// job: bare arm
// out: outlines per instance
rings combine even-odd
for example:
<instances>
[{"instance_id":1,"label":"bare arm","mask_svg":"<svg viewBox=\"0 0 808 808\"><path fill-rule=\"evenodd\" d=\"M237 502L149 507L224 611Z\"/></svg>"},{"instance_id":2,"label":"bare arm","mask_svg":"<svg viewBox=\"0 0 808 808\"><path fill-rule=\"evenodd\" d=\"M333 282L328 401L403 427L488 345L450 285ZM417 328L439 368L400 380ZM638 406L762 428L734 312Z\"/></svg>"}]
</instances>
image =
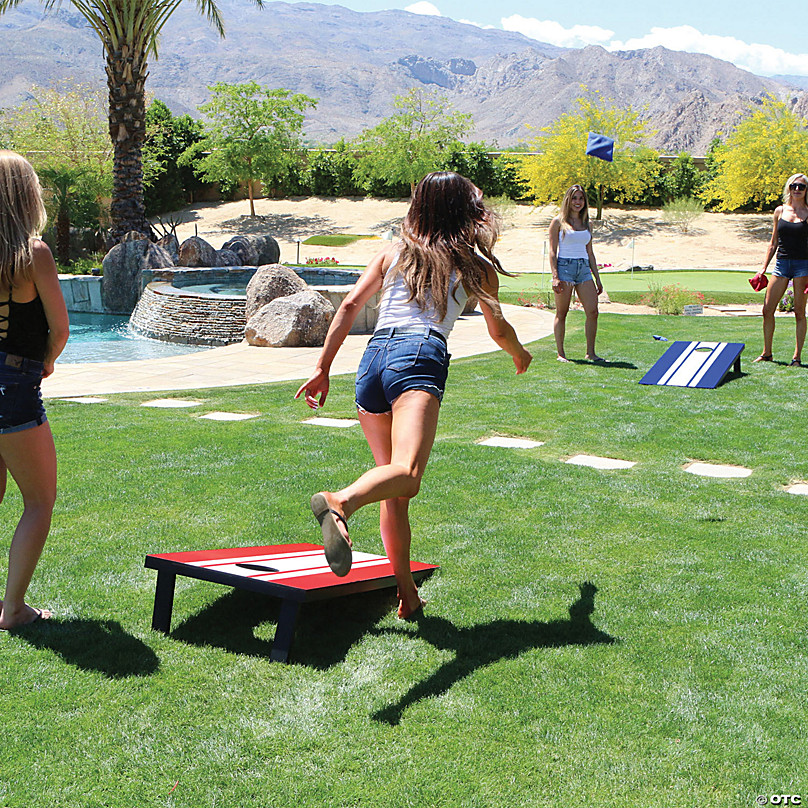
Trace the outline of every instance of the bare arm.
<instances>
[{"instance_id":1,"label":"bare arm","mask_svg":"<svg viewBox=\"0 0 808 808\"><path fill-rule=\"evenodd\" d=\"M59 282L57 269L50 250L44 242L38 241L33 248L33 269L32 278L39 296L42 302L48 324L49 331L44 362L44 378L53 373L55 360L61 353L66 345L69 334L69 319Z\"/></svg>"},{"instance_id":2,"label":"bare arm","mask_svg":"<svg viewBox=\"0 0 808 808\"><path fill-rule=\"evenodd\" d=\"M549 259L552 276L552 288L554 292L560 292L564 286L564 282L559 279L557 265L560 236L560 221L557 216L551 222L549 229L549 242L550 248Z\"/></svg>"},{"instance_id":3,"label":"bare arm","mask_svg":"<svg viewBox=\"0 0 808 808\"><path fill-rule=\"evenodd\" d=\"M770 262L776 253L778 246L778 228L779 220L783 209L781 205L774 211L773 222L773 226L772 235L767 250L762 269L757 275L765 275Z\"/></svg>"},{"instance_id":4,"label":"bare arm","mask_svg":"<svg viewBox=\"0 0 808 808\"><path fill-rule=\"evenodd\" d=\"M305 400L309 407L316 409L324 405L328 393L330 368L337 353L348 334L359 312L372 295L381 289L384 276L392 261L394 253L393 248L388 247L373 258L353 288L342 302L333 319L326 336L322 350L313 374L298 390L295 396L297 400L305 391Z\"/></svg>"},{"instance_id":5,"label":"bare arm","mask_svg":"<svg viewBox=\"0 0 808 808\"><path fill-rule=\"evenodd\" d=\"M598 296L603 292L603 286L599 274L597 262L595 257L591 238L587 245L587 253L590 267L595 283Z\"/></svg>"},{"instance_id":6,"label":"bare arm","mask_svg":"<svg viewBox=\"0 0 808 808\"><path fill-rule=\"evenodd\" d=\"M498 303L498 295L499 281L496 270L486 261L486 277L482 288L494 299L495 304L480 297L479 304L485 319L488 332L495 343L512 357L518 374L524 373L528 368L532 360L532 356L522 345L515 331L505 318Z\"/></svg>"}]
</instances>

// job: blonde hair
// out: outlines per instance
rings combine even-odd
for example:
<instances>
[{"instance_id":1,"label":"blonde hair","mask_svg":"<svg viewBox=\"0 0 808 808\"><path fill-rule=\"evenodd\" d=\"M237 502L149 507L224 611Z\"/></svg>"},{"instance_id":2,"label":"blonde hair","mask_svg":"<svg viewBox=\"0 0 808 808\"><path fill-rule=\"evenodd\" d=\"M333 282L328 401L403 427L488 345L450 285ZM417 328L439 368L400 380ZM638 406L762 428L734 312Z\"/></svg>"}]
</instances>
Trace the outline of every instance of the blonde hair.
<instances>
[{"instance_id":1,"label":"blonde hair","mask_svg":"<svg viewBox=\"0 0 808 808\"><path fill-rule=\"evenodd\" d=\"M11 289L16 278L29 278L33 260L33 239L40 235L47 221L39 180L31 164L20 155L12 151L0 150L0 287Z\"/></svg>"},{"instance_id":2,"label":"blonde hair","mask_svg":"<svg viewBox=\"0 0 808 808\"><path fill-rule=\"evenodd\" d=\"M572 198L575 192L581 192L584 197L584 206L581 211L581 219L583 224L586 229L590 229L589 221L588 200L586 192L581 184L575 184L567 190L562 200L559 218L560 223L563 230L573 230L572 220L573 216L572 211Z\"/></svg>"},{"instance_id":3,"label":"blonde hair","mask_svg":"<svg viewBox=\"0 0 808 808\"><path fill-rule=\"evenodd\" d=\"M793 175L786 181L783 192L783 204L791 206L792 204L792 196L790 186L792 183L801 178L804 183L808 186L808 178L805 174L797 173ZM806 194L808 197L808 187L806 190Z\"/></svg>"},{"instance_id":4,"label":"blonde hair","mask_svg":"<svg viewBox=\"0 0 808 808\"><path fill-rule=\"evenodd\" d=\"M498 225L495 213L483 203L482 192L469 180L454 172L431 172L423 178L414 191L410 208L402 224L402 245L399 259L388 274L388 283L398 274L402 275L410 297L423 311L433 307L441 320L445 318L450 294L454 297L461 282L468 294L483 298L496 307L496 301L482 288L486 275L485 265L476 254L476 250L491 263L497 272L508 275L492 252L498 236ZM453 270L456 274L455 283L450 284Z\"/></svg>"}]
</instances>

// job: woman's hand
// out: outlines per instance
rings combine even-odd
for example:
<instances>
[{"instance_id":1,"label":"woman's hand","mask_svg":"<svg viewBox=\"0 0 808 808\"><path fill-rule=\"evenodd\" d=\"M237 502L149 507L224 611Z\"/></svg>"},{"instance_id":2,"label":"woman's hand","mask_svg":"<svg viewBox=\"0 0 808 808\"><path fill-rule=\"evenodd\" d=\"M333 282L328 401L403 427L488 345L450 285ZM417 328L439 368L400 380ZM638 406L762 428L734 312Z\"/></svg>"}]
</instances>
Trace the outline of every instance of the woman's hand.
<instances>
[{"instance_id":1,"label":"woman's hand","mask_svg":"<svg viewBox=\"0 0 808 808\"><path fill-rule=\"evenodd\" d=\"M329 375L324 369L317 369L312 377L300 387L295 395L296 400L305 392L304 400L309 407L316 410L324 406L329 389Z\"/></svg>"},{"instance_id":2,"label":"woman's hand","mask_svg":"<svg viewBox=\"0 0 808 808\"><path fill-rule=\"evenodd\" d=\"M566 282L561 280L559 277L553 277L552 282L552 288L555 293L561 293L564 289Z\"/></svg>"},{"instance_id":3,"label":"woman's hand","mask_svg":"<svg viewBox=\"0 0 808 808\"><path fill-rule=\"evenodd\" d=\"M54 361L50 361L46 360L43 364L43 372L42 377L43 379L49 377L54 371L55 365Z\"/></svg>"},{"instance_id":4,"label":"woman's hand","mask_svg":"<svg viewBox=\"0 0 808 808\"><path fill-rule=\"evenodd\" d=\"M598 296L602 294L603 292L603 286L601 281L599 277L595 279L595 284Z\"/></svg>"},{"instance_id":5,"label":"woman's hand","mask_svg":"<svg viewBox=\"0 0 808 808\"><path fill-rule=\"evenodd\" d=\"M513 361L516 367L516 371L517 375L526 372L532 360L532 354L522 347L522 350L513 356Z\"/></svg>"}]
</instances>

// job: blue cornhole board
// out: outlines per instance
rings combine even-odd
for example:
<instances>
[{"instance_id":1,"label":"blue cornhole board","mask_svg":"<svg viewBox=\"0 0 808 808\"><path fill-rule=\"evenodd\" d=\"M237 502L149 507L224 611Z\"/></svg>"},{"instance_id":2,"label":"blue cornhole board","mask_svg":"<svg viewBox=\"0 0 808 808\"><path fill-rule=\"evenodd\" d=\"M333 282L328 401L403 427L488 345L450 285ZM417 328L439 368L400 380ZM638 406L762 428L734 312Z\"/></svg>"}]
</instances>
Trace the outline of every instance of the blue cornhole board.
<instances>
[{"instance_id":1,"label":"blue cornhole board","mask_svg":"<svg viewBox=\"0 0 808 808\"><path fill-rule=\"evenodd\" d=\"M698 341L675 341L638 383L649 385L700 388L715 388L720 384L734 363L736 372L740 374L740 355L745 347L745 343L733 343Z\"/></svg>"}]
</instances>

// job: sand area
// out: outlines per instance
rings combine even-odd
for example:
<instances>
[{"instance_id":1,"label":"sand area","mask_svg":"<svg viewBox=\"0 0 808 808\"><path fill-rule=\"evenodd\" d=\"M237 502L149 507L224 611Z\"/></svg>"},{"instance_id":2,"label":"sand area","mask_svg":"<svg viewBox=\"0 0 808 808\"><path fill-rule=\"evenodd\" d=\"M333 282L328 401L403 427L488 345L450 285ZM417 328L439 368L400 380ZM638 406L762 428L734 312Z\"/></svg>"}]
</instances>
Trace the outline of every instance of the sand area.
<instances>
[{"instance_id":1,"label":"sand area","mask_svg":"<svg viewBox=\"0 0 808 808\"><path fill-rule=\"evenodd\" d=\"M177 232L180 241L196 233L218 249L228 238L241 233L271 234L279 241L282 261L298 261L298 242L315 235L349 233L376 236L342 247L321 247L299 244L299 260L328 257L335 258L342 264L365 264L384 244L384 237L395 233L408 207L408 201L356 197L352 198L293 197L284 199L256 199L256 219L250 218L248 200L192 205L163 219L178 221ZM703 214L685 235L664 220L659 209L606 208L601 222L594 222L594 247L599 264L612 264L614 270L626 269L632 264L663 269L705 268L757 270L761 265L771 233L772 214ZM541 271L546 249L548 225L557 208L514 204L502 209L503 227L496 253L507 270L515 272Z\"/></svg>"}]
</instances>

